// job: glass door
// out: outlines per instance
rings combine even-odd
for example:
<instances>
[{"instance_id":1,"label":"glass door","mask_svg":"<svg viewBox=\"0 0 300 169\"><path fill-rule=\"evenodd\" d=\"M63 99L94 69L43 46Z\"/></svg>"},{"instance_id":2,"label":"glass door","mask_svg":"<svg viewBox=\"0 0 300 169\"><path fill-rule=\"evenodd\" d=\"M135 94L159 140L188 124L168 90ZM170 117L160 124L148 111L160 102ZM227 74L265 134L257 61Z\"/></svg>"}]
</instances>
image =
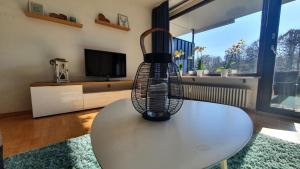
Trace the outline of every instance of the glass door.
<instances>
[{"instance_id":1,"label":"glass door","mask_svg":"<svg viewBox=\"0 0 300 169\"><path fill-rule=\"evenodd\" d=\"M273 78L272 87L272 91L270 103L270 107L281 110L282 112L287 111L300 112L300 24L299 20L300 12L300 0L294 0L292 1L282 1L280 16L279 27L278 32L277 45L271 46L271 50L275 55L275 62Z\"/></svg>"}]
</instances>

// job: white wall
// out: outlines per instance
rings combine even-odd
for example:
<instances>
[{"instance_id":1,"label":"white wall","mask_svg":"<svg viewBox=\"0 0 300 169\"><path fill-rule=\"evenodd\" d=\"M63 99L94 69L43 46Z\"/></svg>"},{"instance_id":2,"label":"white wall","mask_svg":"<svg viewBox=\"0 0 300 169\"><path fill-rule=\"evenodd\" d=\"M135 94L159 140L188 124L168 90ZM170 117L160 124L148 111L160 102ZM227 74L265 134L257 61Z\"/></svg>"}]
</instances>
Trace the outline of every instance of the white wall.
<instances>
[{"instance_id":1,"label":"white wall","mask_svg":"<svg viewBox=\"0 0 300 169\"><path fill-rule=\"evenodd\" d=\"M88 48L127 53L127 79L132 79L139 64L143 59L139 44L139 37L142 32L151 27L151 11L153 7L134 0L34 0L43 4L46 12L52 12L61 13L74 16L83 24L83 29L76 28L26 17L23 12L27 7L28 0L0 0L0 76L1 80L0 87L0 113L4 113L28 110L32 109L31 108L29 86L32 82L52 80L52 70L49 64L49 59L57 57L68 59L71 80L79 80L84 78L84 48ZM95 24L94 20L99 12L104 13L111 22L117 22L117 13L121 13L129 17L131 31L125 32Z\"/></svg>"}]
</instances>

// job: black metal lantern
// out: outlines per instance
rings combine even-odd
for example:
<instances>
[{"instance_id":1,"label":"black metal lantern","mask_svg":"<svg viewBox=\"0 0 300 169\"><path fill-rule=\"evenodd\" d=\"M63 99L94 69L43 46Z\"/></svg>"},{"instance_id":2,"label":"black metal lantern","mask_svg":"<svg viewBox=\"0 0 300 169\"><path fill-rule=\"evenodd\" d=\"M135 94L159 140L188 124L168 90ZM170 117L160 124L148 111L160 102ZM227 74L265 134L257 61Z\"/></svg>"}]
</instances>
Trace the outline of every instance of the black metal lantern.
<instances>
[{"instance_id":1,"label":"black metal lantern","mask_svg":"<svg viewBox=\"0 0 300 169\"><path fill-rule=\"evenodd\" d=\"M183 103L183 88L177 65L172 61L172 55L168 53L150 53L146 54L146 50L144 44L144 40L146 36L153 32L161 31L169 34L169 43L172 49L172 35L167 31L163 29L159 28L154 28L156 29L151 29L143 33L140 38L140 42L142 50L144 57L144 62L141 63L137 71L135 78L131 95L131 99L134 107L138 112L142 114L145 119L153 121L162 121L170 119L171 115L172 115L179 111Z\"/></svg>"}]
</instances>

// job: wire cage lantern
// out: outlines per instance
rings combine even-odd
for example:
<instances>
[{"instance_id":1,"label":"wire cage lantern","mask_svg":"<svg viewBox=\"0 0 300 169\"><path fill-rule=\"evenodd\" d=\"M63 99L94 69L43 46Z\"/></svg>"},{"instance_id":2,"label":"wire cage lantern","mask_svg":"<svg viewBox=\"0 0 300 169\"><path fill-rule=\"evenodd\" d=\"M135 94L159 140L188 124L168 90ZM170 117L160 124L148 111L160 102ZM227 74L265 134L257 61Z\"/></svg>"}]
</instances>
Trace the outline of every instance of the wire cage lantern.
<instances>
[{"instance_id":1,"label":"wire cage lantern","mask_svg":"<svg viewBox=\"0 0 300 169\"><path fill-rule=\"evenodd\" d=\"M183 103L183 89L182 82L177 65L172 61L172 54L168 53L146 53L144 42L145 37L154 32L161 32L168 33L169 37L169 44L172 52L172 36L169 32L164 29L159 28L155 28L146 31L141 35L140 40L141 47L143 54L144 58L144 62L142 62L138 68L135 78L131 95L131 99L134 107L138 112L142 114L145 119L152 121L164 121L170 119L171 116L179 111Z\"/></svg>"}]
</instances>

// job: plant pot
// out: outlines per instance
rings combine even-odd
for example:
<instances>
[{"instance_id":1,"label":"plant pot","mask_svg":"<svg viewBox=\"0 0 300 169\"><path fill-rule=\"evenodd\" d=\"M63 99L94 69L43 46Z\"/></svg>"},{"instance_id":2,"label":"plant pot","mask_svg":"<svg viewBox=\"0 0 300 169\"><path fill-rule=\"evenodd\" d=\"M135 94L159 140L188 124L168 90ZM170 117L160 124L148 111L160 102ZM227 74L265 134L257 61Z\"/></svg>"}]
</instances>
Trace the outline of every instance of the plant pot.
<instances>
[{"instance_id":1,"label":"plant pot","mask_svg":"<svg viewBox=\"0 0 300 169\"><path fill-rule=\"evenodd\" d=\"M204 70L203 74L205 75L209 74L209 70Z\"/></svg>"},{"instance_id":2,"label":"plant pot","mask_svg":"<svg viewBox=\"0 0 300 169\"><path fill-rule=\"evenodd\" d=\"M179 70L180 76L183 76L183 71L181 70Z\"/></svg>"},{"instance_id":3,"label":"plant pot","mask_svg":"<svg viewBox=\"0 0 300 169\"><path fill-rule=\"evenodd\" d=\"M229 71L229 69L223 69L221 72L221 77L228 77Z\"/></svg>"},{"instance_id":4,"label":"plant pot","mask_svg":"<svg viewBox=\"0 0 300 169\"><path fill-rule=\"evenodd\" d=\"M230 72L230 74L237 74L238 70L236 69L231 69Z\"/></svg>"},{"instance_id":5,"label":"plant pot","mask_svg":"<svg viewBox=\"0 0 300 169\"><path fill-rule=\"evenodd\" d=\"M198 77L202 77L204 73L204 70L197 70L197 75Z\"/></svg>"},{"instance_id":6,"label":"plant pot","mask_svg":"<svg viewBox=\"0 0 300 169\"><path fill-rule=\"evenodd\" d=\"M194 73L194 71L188 71L189 76L190 75L193 75Z\"/></svg>"}]
</instances>

